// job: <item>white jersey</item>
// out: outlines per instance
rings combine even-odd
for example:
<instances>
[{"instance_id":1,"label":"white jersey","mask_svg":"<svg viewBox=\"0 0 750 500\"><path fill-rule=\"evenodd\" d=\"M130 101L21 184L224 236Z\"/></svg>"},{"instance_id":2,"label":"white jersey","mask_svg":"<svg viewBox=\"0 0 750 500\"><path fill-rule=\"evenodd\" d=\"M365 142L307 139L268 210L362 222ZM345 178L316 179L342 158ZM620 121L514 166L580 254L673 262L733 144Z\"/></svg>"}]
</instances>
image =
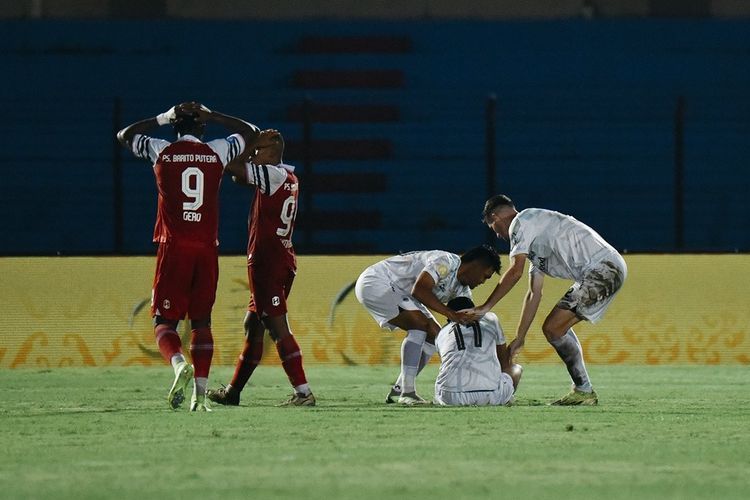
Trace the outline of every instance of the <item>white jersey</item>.
<instances>
[{"instance_id":1,"label":"white jersey","mask_svg":"<svg viewBox=\"0 0 750 500\"><path fill-rule=\"evenodd\" d=\"M502 370L496 351L496 346L505 343L505 337L496 315L490 311L478 322L464 326L452 322L443 327L436 338L436 343L441 361L436 383L436 389L449 392L494 391L500 387Z\"/></svg>"},{"instance_id":2,"label":"white jersey","mask_svg":"<svg viewBox=\"0 0 750 500\"><path fill-rule=\"evenodd\" d=\"M529 273L540 271L552 277L582 282L586 269L603 261L612 259L618 262L622 260L618 252L593 229L572 217L555 211L535 208L522 210L514 219L509 226L510 246L509 258L521 254L526 254L531 263Z\"/></svg>"},{"instance_id":3,"label":"white jersey","mask_svg":"<svg viewBox=\"0 0 750 500\"><path fill-rule=\"evenodd\" d=\"M443 251L433 250L406 253L389 258L372 265L368 270L388 280L392 286L407 295L411 295L411 291L420 274L426 271L433 279L435 284L432 290L435 296L444 304L456 297L461 296L471 297L470 288L458 281L457 274L461 261L458 255Z\"/></svg>"}]
</instances>

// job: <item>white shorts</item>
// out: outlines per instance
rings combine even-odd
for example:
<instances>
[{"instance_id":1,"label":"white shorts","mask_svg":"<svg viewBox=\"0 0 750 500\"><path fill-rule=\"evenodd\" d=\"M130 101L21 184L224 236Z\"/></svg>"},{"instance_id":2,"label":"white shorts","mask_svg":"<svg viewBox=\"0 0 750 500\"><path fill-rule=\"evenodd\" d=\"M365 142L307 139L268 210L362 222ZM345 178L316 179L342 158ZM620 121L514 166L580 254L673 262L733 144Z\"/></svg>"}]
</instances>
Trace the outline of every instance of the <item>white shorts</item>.
<instances>
[{"instance_id":1,"label":"white shorts","mask_svg":"<svg viewBox=\"0 0 750 500\"><path fill-rule=\"evenodd\" d=\"M456 392L443 391L436 383L434 403L445 406L466 406L505 405L512 401L514 393L514 388L512 378L506 373L502 373L500 380L499 386L496 390Z\"/></svg>"},{"instance_id":2,"label":"white shorts","mask_svg":"<svg viewBox=\"0 0 750 500\"><path fill-rule=\"evenodd\" d=\"M603 316L616 294L620 289L627 275L627 266L621 256L616 255L611 258L598 263L587 270L582 282L576 282L572 286L558 303L557 307L575 312L578 317L594 323L598 322Z\"/></svg>"},{"instance_id":3,"label":"white shorts","mask_svg":"<svg viewBox=\"0 0 750 500\"><path fill-rule=\"evenodd\" d=\"M389 279L382 276L368 268L358 278L355 287L355 295L379 325L390 330L397 328L388 322L397 317L401 310L418 310L428 317L434 320L434 317L428 309L409 294L397 288L391 284Z\"/></svg>"}]
</instances>

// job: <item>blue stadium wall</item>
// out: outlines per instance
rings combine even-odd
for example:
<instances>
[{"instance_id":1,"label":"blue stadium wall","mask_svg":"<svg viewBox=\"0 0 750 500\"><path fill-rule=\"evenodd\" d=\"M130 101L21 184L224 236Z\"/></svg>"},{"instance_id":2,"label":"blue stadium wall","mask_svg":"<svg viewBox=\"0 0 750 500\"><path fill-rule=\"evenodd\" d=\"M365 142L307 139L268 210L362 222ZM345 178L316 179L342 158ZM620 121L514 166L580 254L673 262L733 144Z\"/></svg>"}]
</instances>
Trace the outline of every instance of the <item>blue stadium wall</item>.
<instances>
[{"instance_id":1,"label":"blue stadium wall","mask_svg":"<svg viewBox=\"0 0 750 500\"><path fill-rule=\"evenodd\" d=\"M314 122L312 133L322 151L313 163L319 182L311 204L318 216L314 235L300 227L295 238L302 253L349 252L387 253L420 248L439 248L458 251L485 241L488 234L477 218L487 194L485 166L485 108L488 94L496 94L496 190L511 195L520 207L541 206L569 213L593 226L619 249L635 252L677 250L675 221L674 116L678 96L685 98L684 163L684 247L686 251L750 251L750 168L750 22L710 20L539 21L535 22L386 22L3 21L0 89L0 168L3 186L0 201L0 254L65 254L150 253L156 193L149 166L123 155L121 248L116 248L114 107L119 98L122 125L155 114L182 100L197 99L217 109L284 132L291 145L289 162L301 164L299 108L306 97L320 107L337 107L340 117ZM243 253L247 212L252 192L226 182L222 194L221 242L224 253ZM300 220L314 219L303 208Z\"/></svg>"}]
</instances>

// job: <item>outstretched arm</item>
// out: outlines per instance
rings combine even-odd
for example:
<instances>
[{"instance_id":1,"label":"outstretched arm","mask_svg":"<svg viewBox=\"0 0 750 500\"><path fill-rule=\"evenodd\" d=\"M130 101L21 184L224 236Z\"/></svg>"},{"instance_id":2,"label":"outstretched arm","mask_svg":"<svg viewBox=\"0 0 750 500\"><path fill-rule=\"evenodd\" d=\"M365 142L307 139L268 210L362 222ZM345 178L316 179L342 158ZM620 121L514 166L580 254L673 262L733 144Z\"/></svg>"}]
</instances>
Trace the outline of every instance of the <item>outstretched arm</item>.
<instances>
[{"instance_id":1,"label":"outstretched arm","mask_svg":"<svg viewBox=\"0 0 750 500\"><path fill-rule=\"evenodd\" d=\"M524 270L526 259L526 254L520 254L512 257L508 269L504 272L492 293L482 305L469 310L466 310L473 320L478 320L488 312L511 290L520 279Z\"/></svg>"},{"instance_id":2,"label":"outstretched arm","mask_svg":"<svg viewBox=\"0 0 750 500\"><path fill-rule=\"evenodd\" d=\"M529 289L525 297L523 304L520 318L516 333L516 338L510 343L510 356L515 356L525 343L525 338L536 314L542 297L542 292L544 275L540 272L533 272L529 278Z\"/></svg>"},{"instance_id":3,"label":"outstretched arm","mask_svg":"<svg viewBox=\"0 0 750 500\"><path fill-rule=\"evenodd\" d=\"M442 303L434 294L432 290L435 285L434 277L424 270L418 277L411 291L412 296L431 310L443 315L451 321L464 324L468 322L469 318L465 314L454 311Z\"/></svg>"}]
</instances>

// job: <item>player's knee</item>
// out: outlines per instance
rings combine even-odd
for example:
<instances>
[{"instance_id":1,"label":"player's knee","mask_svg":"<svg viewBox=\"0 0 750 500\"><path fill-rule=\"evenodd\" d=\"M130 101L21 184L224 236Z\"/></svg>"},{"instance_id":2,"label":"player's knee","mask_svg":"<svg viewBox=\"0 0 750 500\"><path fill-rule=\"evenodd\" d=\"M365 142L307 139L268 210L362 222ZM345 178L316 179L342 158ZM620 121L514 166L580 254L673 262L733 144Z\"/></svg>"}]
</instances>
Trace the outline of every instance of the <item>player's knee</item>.
<instances>
[{"instance_id":1,"label":"player's knee","mask_svg":"<svg viewBox=\"0 0 750 500\"><path fill-rule=\"evenodd\" d=\"M178 321L170 320L163 317L159 315L155 315L153 318L153 323L155 328L156 327L160 325L166 325L171 327L176 330L178 323Z\"/></svg>"},{"instance_id":2,"label":"player's knee","mask_svg":"<svg viewBox=\"0 0 750 500\"><path fill-rule=\"evenodd\" d=\"M521 376L522 378L523 369L522 365L518 364L512 364L509 370L509 374L513 382L514 389L518 389L517 388L520 382Z\"/></svg>"},{"instance_id":3,"label":"player's knee","mask_svg":"<svg viewBox=\"0 0 750 500\"><path fill-rule=\"evenodd\" d=\"M263 318L263 322L272 339L276 342L288 336L292 335L285 314L280 316L270 317Z\"/></svg>"},{"instance_id":4,"label":"player's knee","mask_svg":"<svg viewBox=\"0 0 750 500\"><path fill-rule=\"evenodd\" d=\"M273 327L269 329L269 335L275 343L285 338L292 335L291 331L287 328L281 327Z\"/></svg>"},{"instance_id":5,"label":"player's knee","mask_svg":"<svg viewBox=\"0 0 750 500\"><path fill-rule=\"evenodd\" d=\"M244 323L245 336L250 340L255 339L262 338L265 333L265 329L257 314L253 312L254 313L248 313L245 318Z\"/></svg>"},{"instance_id":6,"label":"player's knee","mask_svg":"<svg viewBox=\"0 0 750 500\"><path fill-rule=\"evenodd\" d=\"M250 332L259 322L259 320L256 313L252 313L248 312L244 318L243 325L245 331L248 336Z\"/></svg>"},{"instance_id":7,"label":"player's knee","mask_svg":"<svg viewBox=\"0 0 750 500\"><path fill-rule=\"evenodd\" d=\"M548 342L556 339L565 334L566 331L560 332L560 328L555 325L548 319L543 323L542 328L543 333Z\"/></svg>"},{"instance_id":8,"label":"player's knee","mask_svg":"<svg viewBox=\"0 0 750 500\"><path fill-rule=\"evenodd\" d=\"M207 328L211 326L211 320L209 316L208 318L202 319L191 320L191 329Z\"/></svg>"}]
</instances>

